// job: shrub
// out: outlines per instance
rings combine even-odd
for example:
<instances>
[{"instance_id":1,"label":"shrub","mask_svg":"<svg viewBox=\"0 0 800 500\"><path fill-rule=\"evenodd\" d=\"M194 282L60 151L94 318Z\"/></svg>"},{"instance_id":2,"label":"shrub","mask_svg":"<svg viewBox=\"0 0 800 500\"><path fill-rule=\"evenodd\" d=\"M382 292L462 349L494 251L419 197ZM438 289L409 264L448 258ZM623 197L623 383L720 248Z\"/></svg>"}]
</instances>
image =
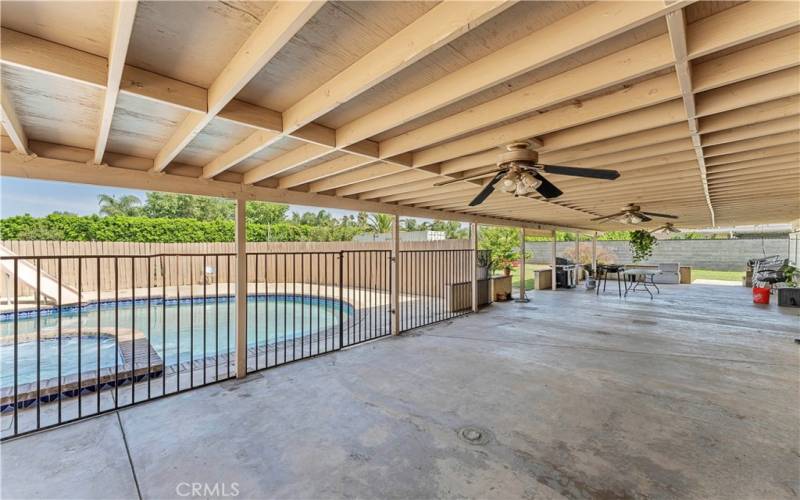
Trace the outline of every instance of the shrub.
<instances>
[{"instance_id":1,"label":"shrub","mask_svg":"<svg viewBox=\"0 0 800 500\"><path fill-rule=\"evenodd\" d=\"M176 243L203 242L233 242L235 232L234 221L221 219L204 221L187 218L159 218L116 216L107 217L52 214L42 218L36 218L26 215L7 218L0 221L0 240L53 240L76 241L110 241ZM332 226L320 227L288 223L266 224L249 223L247 227L248 241L349 241L363 229L353 226Z\"/></svg>"}]
</instances>

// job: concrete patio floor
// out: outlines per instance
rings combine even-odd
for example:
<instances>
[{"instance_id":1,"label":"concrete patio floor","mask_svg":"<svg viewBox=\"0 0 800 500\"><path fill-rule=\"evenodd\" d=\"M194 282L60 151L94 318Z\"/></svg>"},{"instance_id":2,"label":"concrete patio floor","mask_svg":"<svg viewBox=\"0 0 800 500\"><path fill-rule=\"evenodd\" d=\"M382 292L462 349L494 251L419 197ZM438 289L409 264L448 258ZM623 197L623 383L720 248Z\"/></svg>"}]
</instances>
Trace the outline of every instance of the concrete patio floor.
<instances>
[{"instance_id":1,"label":"concrete patio floor","mask_svg":"<svg viewBox=\"0 0 800 500\"><path fill-rule=\"evenodd\" d=\"M623 300L610 291L599 296L583 290L532 292L530 304L498 303L479 313L257 374L242 381L228 381L2 444L2 498L179 498L191 495L192 482L205 485L203 497L238 494L238 498L423 498L446 497L501 498L795 498L800 492L798 345L793 342L800 330L799 310L751 304L750 289L738 287L672 285L651 301L644 293ZM472 444L459 438L458 430L469 426L485 429L486 444Z\"/></svg>"}]
</instances>

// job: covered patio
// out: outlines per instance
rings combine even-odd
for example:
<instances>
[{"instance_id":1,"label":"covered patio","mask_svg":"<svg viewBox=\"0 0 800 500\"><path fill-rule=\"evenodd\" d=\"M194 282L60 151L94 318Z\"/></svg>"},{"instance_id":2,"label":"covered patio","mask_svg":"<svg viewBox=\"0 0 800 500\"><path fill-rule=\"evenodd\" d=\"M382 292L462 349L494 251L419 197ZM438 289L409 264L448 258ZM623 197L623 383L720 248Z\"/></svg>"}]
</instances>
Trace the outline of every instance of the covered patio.
<instances>
[{"instance_id":1,"label":"covered patio","mask_svg":"<svg viewBox=\"0 0 800 500\"><path fill-rule=\"evenodd\" d=\"M557 232L573 233L578 261L581 240L593 246L586 272L598 277L597 233L640 229L642 233L796 221L800 211L800 11L796 2L549 2L104 1L100 2L4 1L2 12L0 176L235 199L234 239L200 252L172 249L17 254L4 248L1 346L14 373L2 375L2 497L167 498L187 496L265 498L639 498L790 498L799 495L797 308L755 305L749 288L684 285L681 262L665 262L676 280L657 289L622 294L625 277L652 281L661 270L629 268L609 293L562 288L558 259ZM259 201L391 215L390 242L282 244L248 239L247 203ZM480 233L486 225L513 228L524 250L527 235L552 238L547 287L543 271L525 303L525 252L514 302L494 303L488 250L479 250ZM401 217L460 222L469 228L469 239L401 244ZM63 362L62 341L70 342L78 363Z\"/></svg>"},{"instance_id":2,"label":"covered patio","mask_svg":"<svg viewBox=\"0 0 800 500\"><path fill-rule=\"evenodd\" d=\"M274 370L208 387L3 444L2 495L8 498L47 498L63 496L86 498L178 498L199 483L226 489L236 488L242 498L440 497L503 498L794 498L797 493L797 445L798 369L796 335L799 315L749 305L747 288L674 286L663 291L669 308L640 297L621 302L615 296L587 294L582 291L535 292L532 304L497 304L473 315ZM463 428L477 428L483 434L475 443L458 435Z\"/></svg>"}]
</instances>

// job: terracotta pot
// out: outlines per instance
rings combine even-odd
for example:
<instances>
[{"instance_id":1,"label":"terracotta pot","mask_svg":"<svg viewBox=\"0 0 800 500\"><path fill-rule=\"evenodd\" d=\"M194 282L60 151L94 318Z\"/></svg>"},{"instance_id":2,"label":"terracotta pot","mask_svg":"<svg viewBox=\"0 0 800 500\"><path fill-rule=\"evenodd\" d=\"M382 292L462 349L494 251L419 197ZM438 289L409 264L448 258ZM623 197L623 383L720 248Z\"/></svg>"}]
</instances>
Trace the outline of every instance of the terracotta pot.
<instances>
[{"instance_id":1,"label":"terracotta pot","mask_svg":"<svg viewBox=\"0 0 800 500\"><path fill-rule=\"evenodd\" d=\"M511 274L511 268L507 267L505 268L504 269L504 276L510 276Z\"/></svg>"}]
</instances>

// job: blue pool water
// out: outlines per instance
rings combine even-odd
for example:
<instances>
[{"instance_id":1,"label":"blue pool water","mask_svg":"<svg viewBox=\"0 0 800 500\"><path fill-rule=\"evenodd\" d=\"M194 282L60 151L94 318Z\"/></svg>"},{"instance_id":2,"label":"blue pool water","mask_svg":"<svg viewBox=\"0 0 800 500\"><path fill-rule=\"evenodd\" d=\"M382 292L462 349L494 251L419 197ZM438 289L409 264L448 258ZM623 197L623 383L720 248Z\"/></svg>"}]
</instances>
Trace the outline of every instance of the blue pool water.
<instances>
[{"instance_id":1,"label":"blue pool water","mask_svg":"<svg viewBox=\"0 0 800 500\"><path fill-rule=\"evenodd\" d=\"M152 300L149 307L147 301L103 302L99 309L100 329L114 328L117 323L120 329L134 329L149 337L151 345L167 364L190 361L228 352L228 346L235 347L235 299L226 297L202 299L166 300L166 308L161 300ZM339 324L340 301L312 296L290 295L248 296L247 319L248 347L263 346L294 338L299 343L305 337L312 336L316 342L316 334ZM0 318L0 387L13 386L14 374L13 340L14 331L13 315L5 313ZM83 306L79 315L77 307L62 308L61 321L63 331L76 331L79 321L83 331L95 331L98 324L98 308L96 303ZM36 382L37 364L36 345L35 341L18 343L18 384ZM42 380L58 376L58 339L43 339L40 343L40 371ZM64 334L61 344L61 374L65 375L78 373L78 338ZM84 337L81 342L81 372L96 370L97 344L96 337ZM100 367L115 367L115 342L112 338L100 337ZM35 313L20 313L18 320L18 335L35 334L37 330L37 319ZM42 331L59 328L57 310L47 310L40 317ZM352 307L347 303L340 307L345 318L352 313Z\"/></svg>"}]
</instances>

